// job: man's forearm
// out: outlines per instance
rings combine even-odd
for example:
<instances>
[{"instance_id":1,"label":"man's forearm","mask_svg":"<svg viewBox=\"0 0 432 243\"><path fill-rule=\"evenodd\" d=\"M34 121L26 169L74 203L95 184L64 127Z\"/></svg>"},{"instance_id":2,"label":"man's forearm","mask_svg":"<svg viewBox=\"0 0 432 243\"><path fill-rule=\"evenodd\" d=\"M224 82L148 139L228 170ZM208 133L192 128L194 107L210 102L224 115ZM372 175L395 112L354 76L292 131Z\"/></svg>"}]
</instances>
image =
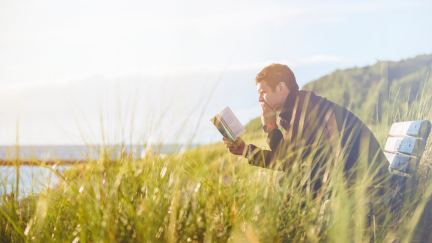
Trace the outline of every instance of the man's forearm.
<instances>
[{"instance_id":1,"label":"man's forearm","mask_svg":"<svg viewBox=\"0 0 432 243\"><path fill-rule=\"evenodd\" d=\"M283 140L283 135L279 128L273 128L268 134L267 138L267 142L270 148L270 150L275 151L277 151L278 150L280 145Z\"/></svg>"},{"instance_id":2,"label":"man's forearm","mask_svg":"<svg viewBox=\"0 0 432 243\"><path fill-rule=\"evenodd\" d=\"M264 150L259 148L252 144L247 145L244 152L243 156L249 160L249 164L253 165L267 168L271 166L273 160L277 159L277 155L279 151L279 147L283 140L283 136L281 132L277 127L268 133L267 142L269 144L270 150Z\"/></svg>"},{"instance_id":3,"label":"man's forearm","mask_svg":"<svg viewBox=\"0 0 432 243\"><path fill-rule=\"evenodd\" d=\"M269 150L264 150L255 146L256 145L250 144L246 146L245 150L244 157L248 159L249 164L256 166L265 167L265 168L269 167L273 158L273 152Z\"/></svg>"}]
</instances>

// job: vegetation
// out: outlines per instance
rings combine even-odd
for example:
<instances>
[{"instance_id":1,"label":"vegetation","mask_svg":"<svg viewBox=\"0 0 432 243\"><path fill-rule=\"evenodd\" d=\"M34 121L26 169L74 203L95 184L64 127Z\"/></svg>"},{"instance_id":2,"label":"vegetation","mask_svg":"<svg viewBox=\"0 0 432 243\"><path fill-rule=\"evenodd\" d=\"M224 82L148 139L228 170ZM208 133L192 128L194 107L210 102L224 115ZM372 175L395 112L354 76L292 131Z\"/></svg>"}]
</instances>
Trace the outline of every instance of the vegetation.
<instances>
[{"instance_id":1,"label":"vegetation","mask_svg":"<svg viewBox=\"0 0 432 243\"><path fill-rule=\"evenodd\" d=\"M389 242L396 239L406 242L417 240L430 241L427 228L430 224L430 216L432 188L429 167L432 163L432 150L429 144L421 163L417 177L410 179L410 183L417 185L405 197L404 206L398 210L398 216L386 213L384 222L377 222L374 217L368 217L368 189L367 171L356 181L353 187L349 188L337 165L329 169L330 177L318 196L311 194L301 182L307 181L313 160L296 161L286 173L247 165L247 160L230 155L222 143L195 148L179 154L164 156L149 153L146 157L137 160L125 155L112 162L104 158L72 167L63 174L58 185L32 196L19 201L8 195L2 195L0 201L0 242L202 242L366 242L370 241ZM377 135L380 141L384 141L389 125L397 120L426 119L432 120L432 99L426 93L419 92L422 85L429 88L432 80L425 75L417 77L421 81L414 96L404 88L418 74L392 71L389 95L378 101L374 97L382 97L385 90L382 84L352 84L345 80L355 74L363 82L371 82L380 78L362 79L368 75L374 78L373 67L338 71L305 87L311 88L347 106L362 116ZM265 143L258 118L248 124L245 140L264 147ZM337 157L329 159L337 163ZM379 111L379 116L372 115Z\"/></svg>"},{"instance_id":2,"label":"vegetation","mask_svg":"<svg viewBox=\"0 0 432 243\"><path fill-rule=\"evenodd\" d=\"M432 63L432 55L421 55L414 58L403 60L398 62L386 61L380 61L371 66L350 68L345 70L337 70L332 73L305 85L304 89L311 90L349 109L370 125L382 123L387 123L386 119L399 119L405 117L396 117L405 114L414 101L418 100L419 95L432 89L432 83L429 82ZM389 100L404 101L405 107L401 106L396 108ZM398 114L387 115L388 111L391 111ZM422 116L427 114L414 114ZM414 119L419 119L419 117L414 117Z\"/></svg>"}]
</instances>

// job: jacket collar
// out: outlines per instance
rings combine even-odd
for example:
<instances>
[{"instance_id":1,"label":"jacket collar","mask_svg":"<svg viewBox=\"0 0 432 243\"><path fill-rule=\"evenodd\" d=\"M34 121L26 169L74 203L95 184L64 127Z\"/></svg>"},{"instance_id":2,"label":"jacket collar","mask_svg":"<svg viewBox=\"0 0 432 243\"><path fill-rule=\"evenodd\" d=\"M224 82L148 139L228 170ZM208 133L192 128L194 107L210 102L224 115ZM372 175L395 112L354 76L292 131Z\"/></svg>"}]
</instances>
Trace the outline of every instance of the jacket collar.
<instances>
[{"instance_id":1,"label":"jacket collar","mask_svg":"<svg viewBox=\"0 0 432 243\"><path fill-rule=\"evenodd\" d=\"M297 98L299 95L300 91L296 90L291 90L293 91L290 91L284 102L283 106L279 115L282 119L283 118L291 117L292 114L294 109Z\"/></svg>"}]
</instances>

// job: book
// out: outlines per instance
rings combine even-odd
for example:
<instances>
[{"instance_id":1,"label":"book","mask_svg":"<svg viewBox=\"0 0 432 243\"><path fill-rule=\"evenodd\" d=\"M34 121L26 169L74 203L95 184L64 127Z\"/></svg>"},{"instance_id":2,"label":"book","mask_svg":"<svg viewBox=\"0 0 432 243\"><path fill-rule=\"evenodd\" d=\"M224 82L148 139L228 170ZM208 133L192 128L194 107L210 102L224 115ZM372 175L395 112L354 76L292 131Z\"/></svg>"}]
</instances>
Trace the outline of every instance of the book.
<instances>
[{"instance_id":1,"label":"book","mask_svg":"<svg viewBox=\"0 0 432 243\"><path fill-rule=\"evenodd\" d=\"M229 107L227 107L217 114L210 120L222 135L223 137L232 141L234 141L244 132L244 128L243 126L235 115Z\"/></svg>"}]
</instances>

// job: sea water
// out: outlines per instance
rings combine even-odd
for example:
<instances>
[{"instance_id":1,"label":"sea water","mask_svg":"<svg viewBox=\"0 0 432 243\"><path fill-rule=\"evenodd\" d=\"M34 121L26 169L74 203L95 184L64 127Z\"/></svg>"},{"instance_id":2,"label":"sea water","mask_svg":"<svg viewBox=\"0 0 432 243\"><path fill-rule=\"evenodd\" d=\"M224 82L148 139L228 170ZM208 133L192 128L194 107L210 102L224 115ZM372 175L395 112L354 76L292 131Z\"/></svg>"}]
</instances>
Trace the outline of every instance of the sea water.
<instances>
[{"instance_id":1,"label":"sea water","mask_svg":"<svg viewBox=\"0 0 432 243\"><path fill-rule=\"evenodd\" d=\"M53 146L49 145L47 146L0 146L0 161L70 161L80 161L93 160L99 158L103 150L108 151L112 159L119 158L123 152L132 155L134 159L138 159L150 151L148 146L139 145L127 146L121 146L117 145L107 146L92 145L88 146L80 145L65 145ZM17 168L19 168L18 193L20 198L39 192L49 187L54 187L59 180L58 174L74 165L48 166L30 166L24 165L17 167L10 165L4 165L0 167L0 194L10 194L16 192L17 182ZM157 153L162 155L175 153L181 151L184 147L178 144L169 144L160 146L152 146L150 150Z\"/></svg>"},{"instance_id":2,"label":"sea water","mask_svg":"<svg viewBox=\"0 0 432 243\"><path fill-rule=\"evenodd\" d=\"M15 194L17 186L18 186L18 193L19 199L29 195L37 193L49 187L55 186L59 179L56 173L61 173L70 166L57 166L56 168L52 168L36 166L19 166L19 178L18 185L16 180L17 172L17 167L13 166L0 166L0 194Z\"/></svg>"}]
</instances>

